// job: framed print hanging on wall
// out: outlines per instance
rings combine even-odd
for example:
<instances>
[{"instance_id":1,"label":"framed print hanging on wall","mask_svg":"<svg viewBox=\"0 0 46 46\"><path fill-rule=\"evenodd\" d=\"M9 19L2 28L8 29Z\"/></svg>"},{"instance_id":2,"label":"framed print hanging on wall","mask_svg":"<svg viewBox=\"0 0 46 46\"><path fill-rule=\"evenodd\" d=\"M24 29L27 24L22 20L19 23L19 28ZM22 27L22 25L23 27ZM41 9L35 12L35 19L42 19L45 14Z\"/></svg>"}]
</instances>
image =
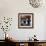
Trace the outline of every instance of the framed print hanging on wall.
<instances>
[{"instance_id":1,"label":"framed print hanging on wall","mask_svg":"<svg viewBox=\"0 0 46 46\"><path fill-rule=\"evenodd\" d=\"M33 20L34 22L33 18L34 20L33 13L19 13L18 16L18 28L33 28L33 22L34 24Z\"/></svg>"}]
</instances>

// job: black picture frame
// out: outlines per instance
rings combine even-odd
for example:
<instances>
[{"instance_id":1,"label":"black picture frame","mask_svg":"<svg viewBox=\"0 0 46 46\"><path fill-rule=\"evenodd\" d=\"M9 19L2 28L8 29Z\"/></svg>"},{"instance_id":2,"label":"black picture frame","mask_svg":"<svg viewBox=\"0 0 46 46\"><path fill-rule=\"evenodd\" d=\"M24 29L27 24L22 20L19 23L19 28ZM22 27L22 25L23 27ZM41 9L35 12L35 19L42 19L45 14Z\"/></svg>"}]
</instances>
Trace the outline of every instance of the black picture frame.
<instances>
[{"instance_id":1,"label":"black picture frame","mask_svg":"<svg viewBox=\"0 0 46 46\"><path fill-rule=\"evenodd\" d=\"M35 27L34 26L34 14L32 13L18 13L18 28L22 28L27 29Z\"/></svg>"}]
</instances>

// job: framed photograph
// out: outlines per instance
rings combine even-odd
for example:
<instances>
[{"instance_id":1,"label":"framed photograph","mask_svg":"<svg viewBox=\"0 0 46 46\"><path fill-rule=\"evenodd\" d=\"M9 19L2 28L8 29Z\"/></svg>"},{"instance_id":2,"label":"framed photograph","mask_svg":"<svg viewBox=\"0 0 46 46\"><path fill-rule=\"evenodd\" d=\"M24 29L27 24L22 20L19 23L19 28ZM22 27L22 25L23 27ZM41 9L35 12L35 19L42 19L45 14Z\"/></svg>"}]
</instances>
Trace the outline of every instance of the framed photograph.
<instances>
[{"instance_id":1,"label":"framed photograph","mask_svg":"<svg viewBox=\"0 0 46 46\"><path fill-rule=\"evenodd\" d=\"M34 20L33 13L19 13L18 16L18 28L33 28L33 22L34 24L33 18Z\"/></svg>"}]
</instances>

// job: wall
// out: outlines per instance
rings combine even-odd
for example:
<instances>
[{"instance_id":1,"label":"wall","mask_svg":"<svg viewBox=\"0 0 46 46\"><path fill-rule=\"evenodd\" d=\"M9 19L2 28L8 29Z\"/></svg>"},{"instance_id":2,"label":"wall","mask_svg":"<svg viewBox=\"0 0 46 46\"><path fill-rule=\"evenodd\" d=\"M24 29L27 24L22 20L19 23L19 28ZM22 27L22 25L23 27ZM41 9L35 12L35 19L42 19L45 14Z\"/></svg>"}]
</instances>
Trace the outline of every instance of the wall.
<instances>
[{"instance_id":1,"label":"wall","mask_svg":"<svg viewBox=\"0 0 46 46\"><path fill-rule=\"evenodd\" d=\"M5 16L8 17L12 17L13 19L12 25L10 29L10 31L8 31L8 35L9 33L11 38L12 36L15 40L16 37L16 40L28 40L30 36L31 38L35 33L37 35L37 39L42 40L46 39L45 38L45 33L46 35L45 30L45 23L44 19L45 21L45 16L43 15L46 15L45 11L46 13L46 6L44 4L43 7L35 8L34 8L31 6L30 5L28 0L0 0L0 18ZM21 13L19 12L24 13L34 13L34 28L32 29L18 29L18 13ZM4 39L4 37L2 37L4 33L2 32L4 31L0 31L0 36L1 34L0 39ZM3 33L3 34L2 35L2 33Z\"/></svg>"}]
</instances>

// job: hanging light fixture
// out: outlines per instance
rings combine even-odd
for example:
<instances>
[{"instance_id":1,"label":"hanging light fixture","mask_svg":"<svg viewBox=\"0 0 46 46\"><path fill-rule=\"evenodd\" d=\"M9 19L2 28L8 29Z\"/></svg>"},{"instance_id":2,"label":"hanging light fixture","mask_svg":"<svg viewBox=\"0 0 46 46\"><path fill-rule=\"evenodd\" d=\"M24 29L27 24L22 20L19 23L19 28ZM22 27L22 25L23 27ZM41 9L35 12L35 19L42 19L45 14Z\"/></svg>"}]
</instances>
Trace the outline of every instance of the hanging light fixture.
<instances>
[{"instance_id":1,"label":"hanging light fixture","mask_svg":"<svg viewBox=\"0 0 46 46\"><path fill-rule=\"evenodd\" d=\"M43 4L43 0L29 0L30 5L32 5L32 7L37 8L41 6Z\"/></svg>"}]
</instances>

